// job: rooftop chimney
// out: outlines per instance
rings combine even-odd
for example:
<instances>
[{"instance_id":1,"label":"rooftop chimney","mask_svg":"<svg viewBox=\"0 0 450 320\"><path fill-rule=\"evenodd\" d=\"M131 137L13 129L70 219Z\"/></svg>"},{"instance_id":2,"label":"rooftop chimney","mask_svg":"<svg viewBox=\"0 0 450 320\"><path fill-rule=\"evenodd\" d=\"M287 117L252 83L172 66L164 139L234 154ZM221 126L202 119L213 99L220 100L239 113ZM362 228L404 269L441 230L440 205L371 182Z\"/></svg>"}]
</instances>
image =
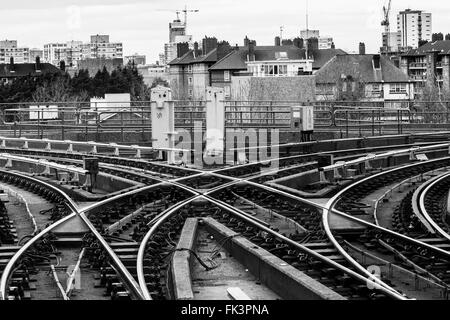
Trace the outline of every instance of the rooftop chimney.
<instances>
[{"instance_id":1,"label":"rooftop chimney","mask_svg":"<svg viewBox=\"0 0 450 320\"><path fill-rule=\"evenodd\" d=\"M359 54L361 55L365 55L366 53L365 43L361 42L359 44Z\"/></svg>"},{"instance_id":2,"label":"rooftop chimney","mask_svg":"<svg viewBox=\"0 0 450 320\"><path fill-rule=\"evenodd\" d=\"M298 48L303 49L304 47L304 40L302 38L296 37L298 38L294 38L293 43L293 45L297 47Z\"/></svg>"},{"instance_id":3,"label":"rooftop chimney","mask_svg":"<svg viewBox=\"0 0 450 320\"><path fill-rule=\"evenodd\" d=\"M35 60L35 67L36 71L40 71L41 69L40 58L38 55Z\"/></svg>"},{"instance_id":4,"label":"rooftop chimney","mask_svg":"<svg viewBox=\"0 0 450 320\"><path fill-rule=\"evenodd\" d=\"M210 38L205 36L205 37L202 42L202 48L203 46L202 54L205 55L206 55L212 51L217 48L218 44L217 42L217 38L214 37Z\"/></svg>"},{"instance_id":5,"label":"rooftop chimney","mask_svg":"<svg viewBox=\"0 0 450 320\"><path fill-rule=\"evenodd\" d=\"M227 41L222 41L218 43L217 50L217 60L220 60L230 53L232 50L232 49L230 45Z\"/></svg>"},{"instance_id":6,"label":"rooftop chimney","mask_svg":"<svg viewBox=\"0 0 450 320\"><path fill-rule=\"evenodd\" d=\"M9 71L11 72L15 72L14 57L10 57L10 66Z\"/></svg>"},{"instance_id":7,"label":"rooftop chimney","mask_svg":"<svg viewBox=\"0 0 450 320\"><path fill-rule=\"evenodd\" d=\"M199 49L199 45L198 42L195 42L194 45L194 58L196 58L201 55L201 53Z\"/></svg>"},{"instance_id":8,"label":"rooftop chimney","mask_svg":"<svg viewBox=\"0 0 450 320\"><path fill-rule=\"evenodd\" d=\"M244 39L244 46L247 47L248 47L250 41L248 37L246 36Z\"/></svg>"},{"instance_id":9,"label":"rooftop chimney","mask_svg":"<svg viewBox=\"0 0 450 320\"><path fill-rule=\"evenodd\" d=\"M248 61L255 61L255 50L256 42L252 40L250 41L248 41Z\"/></svg>"},{"instance_id":10,"label":"rooftop chimney","mask_svg":"<svg viewBox=\"0 0 450 320\"><path fill-rule=\"evenodd\" d=\"M281 39L278 35L276 38L275 36L275 46L281 46Z\"/></svg>"},{"instance_id":11,"label":"rooftop chimney","mask_svg":"<svg viewBox=\"0 0 450 320\"><path fill-rule=\"evenodd\" d=\"M60 63L60 70L64 72L66 71L66 65L64 60L61 60Z\"/></svg>"},{"instance_id":12,"label":"rooftop chimney","mask_svg":"<svg viewBox=\"0 0 450 320\"><path fill-rule=\"evenodd\" d=\"M186 42L182 42L184 43L177 43L177 58L179 58L183 56L188 52L189 52L189 44Z\"/></svg>"}]
</instances>

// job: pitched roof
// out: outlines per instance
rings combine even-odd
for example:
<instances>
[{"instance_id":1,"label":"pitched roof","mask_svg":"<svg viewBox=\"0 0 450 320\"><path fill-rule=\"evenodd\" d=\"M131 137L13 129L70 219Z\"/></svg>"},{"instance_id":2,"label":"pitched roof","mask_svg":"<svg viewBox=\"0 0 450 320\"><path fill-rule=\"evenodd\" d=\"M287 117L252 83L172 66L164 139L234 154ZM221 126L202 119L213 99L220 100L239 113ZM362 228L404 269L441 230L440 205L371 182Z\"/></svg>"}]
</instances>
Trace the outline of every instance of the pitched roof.
<instances>
[{"instance_id":1,"label":"pitched roof","mask_svg":"<svg viewBox=\"0 0 450 320\"><path fill-rule=\"evenodd\" d=\"M237 50L239 51L234 50L220 60L209 69L212 70L247 70L247 67L245 61L245 57L247 53L245 51Z\"/></svg>"},{"instance_id":2,"label":"pitched roof","mask_svg":"<svg viewBox=\"0 0 450 320\"><path fill-rule=\"evenodd\" d=\"M306 50L293 46L255 46L255 61L272 61L277 60L276 52L286 52L287 59L292 60L298 60L305 59L306 55ZM248 53L247 47L239 47L239 49L232 52L219 61L209 69L211 70L247 70L246 62ZM320 68L336 55L341 54L346 54L345 52L339 49L323 49L319 50L315 50L312 54L314 59L313 68L318 69Z\"/></svg>"},{"instance_id":3,"label":"pitched roof","mask_svg":"<svg viewBox=\"0 0 450 320\"><path fill-rule=\"evenodd\" d=\"M438 54L449 55L450 53L450 40L443 40L441 41L429 42L419 48L410 50L404 54L404 56L419 55L426 55L428 52L433 51L437 51L440 53Z\"/></svg>"},{"instance_id":4,"label":"pitched roof","mask_svg":"<svg viewBox=\"0 0 450 320\"><path fill-rule=\"evenodd\" d=\"M306 49L300 49L295 46L255 46L255 61L264 61L277 60L276 53L282 52L286 52L288 60L298 60L305 59L306 55Z\"/></svg>"},{"instance_id":5,"label":"pitched roof","mask_svg":"<svg viewBox=\"0 0 450 320\"><path fill-rule=\"evenodd\" d=\"M11 72L11 68L10 64L0 64L0 78L12 78L28 76L29 75L34 76L38 76L49 73L55 74L57 73L61 73L60 69L53 65L48 63L40 63L40 72L37 72L35 63L25 63L23 64L14 64L14 72Z\"/></svg>"},{"instance_id":6,"label":"pitched roof","mask_svg":"<svg viewBox=\"0 0 450 320\"><path fill-rule=\"evenodd\" d=\"M347 54L347 53L340 49L318 49L320 50L315 50L313 53L314 62L313 63L313 69L320 69L330 60L337 55L343 55Z\"/></svg>"},{"instance_id":7,"label":"pitched roof","mask_svg":"<svg viewBox=\"0 0 450 320\"><path fill-rule=\"evenodd\" d=\"M197 56L199 57L194 57L194 52L193 50L189 50L186 54L179 58L174 59L173 61L169 62L169 65L186 65L200 63L215 63L217 60L217 49L215 49L210 51L207 55Z\"/></svg>"},{"instance_id":8,"label":"pitched roof","mask_svg":"<svg viewBox=\"0 0 450 320\"><path fill-rule=\"evenodd\" d=\"M405 74L388 59L380 55L380 69L374 69L373 62L374 55L363 55L353 54L351 55L337 55L327 63L315 74L316 78L316 83L333 83L337 82L344 77L350 76L357 79L362 82L370 83L385 82L409 82L408 76Z\"/></svg>"}]
</instances>

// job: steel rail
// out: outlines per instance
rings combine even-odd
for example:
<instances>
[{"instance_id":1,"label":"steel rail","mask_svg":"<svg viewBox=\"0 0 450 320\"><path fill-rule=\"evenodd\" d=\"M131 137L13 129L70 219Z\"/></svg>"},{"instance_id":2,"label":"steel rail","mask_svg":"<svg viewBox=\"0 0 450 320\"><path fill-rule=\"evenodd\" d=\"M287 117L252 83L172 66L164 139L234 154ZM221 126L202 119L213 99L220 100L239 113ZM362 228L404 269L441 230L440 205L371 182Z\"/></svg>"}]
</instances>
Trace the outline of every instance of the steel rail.
<instances>
[{"instance_id":1,"label":"steel rail","mask_svg":"<svg viewBox=\"0 0 450 320\"><path fill-rule=\"evenodd\" d=\"M232 207L222 202L208 196L200 195L176 206L165 212L164 216L155 223L146 235L141 243L138 254L137 267L139 283L146 299L150 300L151 296L146 285L143 269L143 261L147 244L149 240L157 230L159 226L165 222L171 215L186 205L197 199L204 199L224 210L227 211L260 229L293 246L305 253L311 255L320 260L350 275L352 277L367 284L367 279L359 274L337 263L290 239L285 237L265 226L255 220L250 218L248 214L242 211ZM401 300L406 300L406 298L388 288L378 287L378 289L390 297Z\"/></svg>"},{"instance_id":2,"label":"steel rail","mask_svg":"<svg viewBox=\"0 0 450 320\"><path fill-rule=\"evenodd\" d=\"M342 196L351 189L365 182L377 177L410 167L421 165L422 164L417 164L409 165L384 172L368 177L345 188L328 201L323 210L322 223L329 239L342 255L352 264L363 273L375 281L379 280L375 277L367 270L350 256L337 241L332 232L329 223L329 214L333 213L364 226L373 228L400 239L409 242L418 246L426 247L432 251L438 252L450 258L450 252L440 249L416 239L404 235L382 227L352 216L333 208L338 201L339 201ZM425 162L429 163L443 160L441 159ZM383 286L390 287L383 282ZM443 159L449 159L448 157Z\"/></svg>"},{"instance_id":3,"label":"steel rail","mask_svg":"<svg viewBox=\"0 0 450 320\"><path fill-rule=\"evenodd\" d=\"M52 168L63 171L75 173L85 175L89 173L89 171L82 169L76 167L63 165L52 162L42 159L38 160L32 159L25 157L15 156L8 153L0 153L0 159L8 160L27 163L44 166L47 167Z\"/></svg>"},{"instance_id":4,"label":"steel rail","mask_svg":"<svg viewBox=\"0 0 450 320\"><path fill-rule=\"evenodd\" d=\"M25 175L17 172L1 170L0 168L0 172L13 175L33 182L44 186L63 196L69 208L73 213L69 215L56 222L50 226L34 237L23 246L19 250L10 260L5 268L0 281L0 289L1 299L6 300L6 287L8 282L11 275L10 274L18 261L21 257L26 251L46 234L62 224L67 221L76 216L78 211L78 205L65 193L61 190L43 181Z\"/></svg>"},{"instance_id":5,"label":"steel rail","mask_svg":"<svg viewBox=\"0 0 450 320\"><path fill-rule=\"evenodd\" d=\"M134 150L149 151L165 151L186 152L193 151L187 149L165 148L158 148L148 147L136 145L121 145L114 143L101 143L92 141L84 142L80 141L64 140L37 139L23 137L19 138L9 137L0 137L0 141L5 142L3 141L24 142L40 143L53 144L63 144L83 146L92 147L100 147L116 149Z\"/></svg>"},{"instance_id":6,"label":"steel rail","mask_svg":"<svg viewBox=\"0 0 450 320\"><path fill-rule=\"evenodd\" d=\"M450 235L439 226L429 214L425 206L425 197L428 192L438 183L450 177L450 173L446 173L442 175L435 178L431 180L426 183L424 189L419 190L415 195L417 196L419 204L419 208L421 213L425 218L439 234L447 240L450 241Z\"/></svg>"},{"instance_id":7,"label":"steel rail","mask_svg":"<svg viewBox=\"0 0 450 320\"><path fill-rule=\"evenodd\" d=\"M8 300L7 293L7 286L15 266L23 254L38 241L50 232L63 224L73 218L77 216L77 212L73 212L73 213L67 216L55 223L45 229L19 249L19 250L8 263L3 272L0 282L0 292L2 300Z\"/></svg>"},{"instance_id":8,"label":"steel rail","mask_svg":"<svg viewBox=\"0 0 450 320\"><path fill-rule=\"evenodd\" d=\"M129 272L127 268L123 264L121 260L117 256L109 245L92 224L91 222L84 213L79 213L80 218L81 218L103 247L107 253L110 257L114 265L119 268L116 270L124 281L125 281L128 289L131 290L134 297L140 300L143 298L142 293L136 281Z\"/></svg>"},{"instance_id":9,"label":"steel rail","mask_svg":"<svg viewBox=\"0 0 450 320\"><path fill-rule=\"evenodd\" d=\"M414 154L418 152L436 151L441 149L450 147L450 142L445 144L440 144L422 147L415 147L407 149L392 151L380 154L374 154L363 157L357 159L335 164L321 168L321 170L326 171L330 171L332 170L360 164L368 161L382 159L393 156L398 156Z\"/></svg>"},{"instance_id":10,"label":"steel rail","mask_svg":"<svg viewBox=\"0 0 450 320\"><path fill-rule=\"evenodd\" d=\"M154 225L151 228L145 236L142 241L139 248L137 260L137 271L138 281L145 300L153 300L148 290L145 278L144 269L144 260L146 247L149 240L160 225L164 223L173 213L201 197L197 195L193 197L178 204L159 215L160 217Z\"/></svg>"}]
</instances>

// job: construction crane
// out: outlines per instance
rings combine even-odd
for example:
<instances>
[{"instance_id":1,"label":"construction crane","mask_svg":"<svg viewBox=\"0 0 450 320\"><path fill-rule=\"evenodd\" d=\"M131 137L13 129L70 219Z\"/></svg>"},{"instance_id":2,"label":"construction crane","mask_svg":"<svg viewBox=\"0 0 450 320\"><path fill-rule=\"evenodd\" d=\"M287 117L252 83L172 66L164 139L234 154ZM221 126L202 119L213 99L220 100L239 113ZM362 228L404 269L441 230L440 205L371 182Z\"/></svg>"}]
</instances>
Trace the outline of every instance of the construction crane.
<instances>
[{"instance_id":1,"label":"construction crane","mask_svg":"<svg viewBox=\"0 0 450 320\"><path fill-rule=\"evenodd\" d=\"M198 9L194 9L188 10L187 6L185 6L185 9L181 11L184 12L185 16L185 26L187 30L187 25L188 13L198 13L199 11Z\"/></svg>"},{"instance_id":2,"label":"construction crane","mask_svg":"<svg viewBox=\"0 0 450 320\"><path fill-rule=\"evenodd\" d=\"M197 9L188 9L186 5L185 8L180 10L175 10L161 9L155 10L158 11L172 12L176 13L177 17L177 20L180 20L180 14L183 13L184 13L184 20L185 28L187 29L188 12L189 13L196 13L200 11Z\"/></svg>"},{"instance_id":3,"label":"construction crane","mask_svg":"<svg viewBox=\"0 0 450 320\"><path fill-rule=\"evenodd\" d=\"M391 0L389 0L388 5L383 6L383 20L381 23L381 25L385 27L386 41L386 50L389 51L390 45L390 18L391 4Z\"/></svg>"}]
</instances>

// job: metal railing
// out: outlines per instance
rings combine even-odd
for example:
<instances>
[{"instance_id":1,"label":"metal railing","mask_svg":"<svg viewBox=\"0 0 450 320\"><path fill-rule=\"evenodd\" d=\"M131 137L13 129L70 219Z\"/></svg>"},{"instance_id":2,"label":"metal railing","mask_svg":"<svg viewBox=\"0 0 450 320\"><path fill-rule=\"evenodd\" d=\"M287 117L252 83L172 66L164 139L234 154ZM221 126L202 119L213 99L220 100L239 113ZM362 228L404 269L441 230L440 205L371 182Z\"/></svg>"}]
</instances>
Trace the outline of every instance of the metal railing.
<instances>
[{"instance_id":1,"label":"metal railing","mask_svg":"<svg viewBox=\"0 0 450 320\"><path fill-rule=\"evenodd\" d=\"M253 101L223 101L225 112L225 128L253 128L257 129L276 128L283 130L291 130L292 106L313 105L314 109L315 128L332 128L343 131L349 136L349 132L358 131L367 135L381 135L387 131L401 134L404 129L415 129L426 128L432 130L439 124L441 130L450 124L450 101L424 101L404 100L382 101L317 101L311 102L289 101ZM1 112L0 130L5 130L4 135L23 136L34 136L41 139L48 136L58 137L61 141L68 139L90 141L130 141L142 143L151 142L151 113L150 102L132 102L125 105L119 103L106 106L101 103L74 102L70 103L46 103L0 104ZM175 113L175 128L193 129L196 122L201 122L204 129L206 125L206 106L208 101L198 101L184 100L174 101ZM30 106L51 106L46 109L30 110Z\"/></svg>"}]
</instances>

